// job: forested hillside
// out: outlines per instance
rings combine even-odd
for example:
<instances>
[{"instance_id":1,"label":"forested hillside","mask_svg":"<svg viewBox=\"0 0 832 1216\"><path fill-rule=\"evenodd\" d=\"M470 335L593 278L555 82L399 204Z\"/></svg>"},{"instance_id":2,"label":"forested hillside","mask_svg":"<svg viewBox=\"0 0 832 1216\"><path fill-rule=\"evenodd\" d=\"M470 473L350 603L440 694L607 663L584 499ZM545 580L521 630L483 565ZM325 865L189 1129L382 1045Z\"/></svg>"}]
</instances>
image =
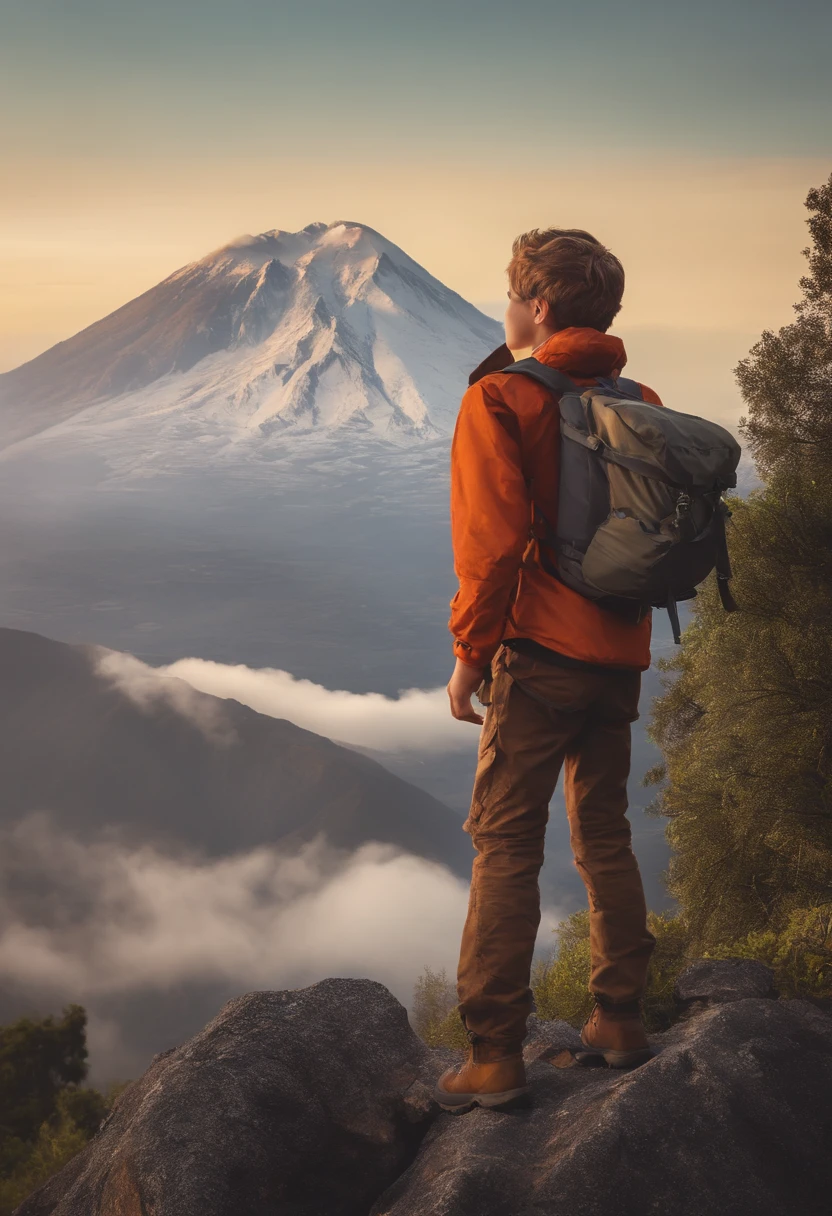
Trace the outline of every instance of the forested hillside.
<instances>
[{"instance_id":1,"label":"forested hillside","mask_svg":"<svg viewBox=\"0 0 832 1216\"><path fill-rule=\"evenodd\" d=\"M832 539L832 175L825 185L810 191L806 200L811 241L794 322L775 333L767 330L735 371L748 411L740 426L765 484L744 501L734 500L730 544L739 614L725 615L712 583L697 598L679 656L664 664L670 678L667 693L655 703L652 731L666 761L653 776L662 782L656 810L669 818L668 835L674 850L668 880L686 919L693 951L745 953L775 964L781 984L816 997L832 995Z\"/></svg>"}]
</instances>

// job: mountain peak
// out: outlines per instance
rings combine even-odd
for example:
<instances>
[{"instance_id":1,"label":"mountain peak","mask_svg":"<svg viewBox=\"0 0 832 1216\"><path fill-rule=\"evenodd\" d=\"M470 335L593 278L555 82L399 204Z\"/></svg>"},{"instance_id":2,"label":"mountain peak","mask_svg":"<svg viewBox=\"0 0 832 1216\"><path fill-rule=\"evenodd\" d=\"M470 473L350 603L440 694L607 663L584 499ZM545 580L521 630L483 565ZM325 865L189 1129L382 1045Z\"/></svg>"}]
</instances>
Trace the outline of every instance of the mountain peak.
<instances>
[{"instance_id":1,"label":"mountain peak","mask_svg":"<svg viewBox=\"0 0 832 1216\"><path fill-rule=\"evenodd\" d=\"M76 415L137 420L187 417L189 428L203 417L235 438L270 438L294 432L347 429L398 441L450 434L470 368L503 339L501 329L370 225L342 219L326 223L317 220L294 232L281 229L242 235L180 270L101 321L0 379L0 400L5 406L0 441L10 442Z\"/></svg>"}]
</instances>

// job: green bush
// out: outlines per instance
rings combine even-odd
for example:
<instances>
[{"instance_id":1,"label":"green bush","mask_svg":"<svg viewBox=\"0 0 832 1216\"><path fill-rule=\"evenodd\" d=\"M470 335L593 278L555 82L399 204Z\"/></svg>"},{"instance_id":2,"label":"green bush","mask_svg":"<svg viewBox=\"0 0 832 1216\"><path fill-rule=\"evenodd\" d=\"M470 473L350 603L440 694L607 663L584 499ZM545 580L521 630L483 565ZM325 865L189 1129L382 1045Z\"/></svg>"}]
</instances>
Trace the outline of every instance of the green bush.
<instances>
[{"instance_id":1,"label":"green bush","mask_svg":"<svg viewBox=\"0 0 832 1216\"><path fill-rule=\"evenodd\" d=\"M558 943L549 959L537 961L533 967L531 982L537 1015L546 1020L562 1019L576 1026L581 1025L592 1009L593 1000L587 988L590 971L589 916L587 909L572 914L557 930Z\"/></svg>"},{"instance_id":2,"label":"green bush","mask_svg":"<svg viewBox=\"0 0 832 1216\"><path fill-rule=\"evenodd\" d=\"M28 1144L18 1143L25 1150L19 1153L15 1166L0 1179L0 1216L9 1216L20 1203L59 1170L87 1144L92 1135L87 1129L79 1126L68 1112L70 1090L58 1098L53 1118L42 1124L33 1142Z\"/></svg>"},{"instance_id":3,"label":"green bush","mask_svg":"<svg viewBox=\"0 0 832 1216\"><path fill-rule=\"evenodd\" d=\"M538 1016L544 1019L562 1019L579 1028L593 1008L593 999L588 988L590 974L589 911L582 910L572 915L557 928L558 943L550 958L538 962L533 969L531 984ZM655 1032L666 1028L676 1016L672 995L675 978L690 960L689 945L690 937L686 922L679 916L649 913L648 926L656 938L656 945L651 959L643 1005L645 1023L649 1031Z\"/></svg>"},{"instance_id":4,"label":"green bush","mask_svg":"<svg viewBox=\"0 0 832 1216\"><path fill-rule=\"evenodd\" d=\"M455 1049L465 1049L468 1045L467 1034L458 1012L456 987L448 978L444 968L437 972L426 966L414 987L413 1007L411 1021L415 1031L429 1047L443 1046Z\"/></svg>"},{"instance_id":5,"label":"green bush","mask_svg":"<svg viewBox=\"0 0 832 1216\"><path fill-rule=\"evenodd\" d=\"M704 956L714 958L737 957L758 960L772 968L780 995L789 998L801 997L832 1004L832 903L823 906L793 911L780 931L771 927L748 934L741 940L711 948Z\"/></svg>"}]
</instances>

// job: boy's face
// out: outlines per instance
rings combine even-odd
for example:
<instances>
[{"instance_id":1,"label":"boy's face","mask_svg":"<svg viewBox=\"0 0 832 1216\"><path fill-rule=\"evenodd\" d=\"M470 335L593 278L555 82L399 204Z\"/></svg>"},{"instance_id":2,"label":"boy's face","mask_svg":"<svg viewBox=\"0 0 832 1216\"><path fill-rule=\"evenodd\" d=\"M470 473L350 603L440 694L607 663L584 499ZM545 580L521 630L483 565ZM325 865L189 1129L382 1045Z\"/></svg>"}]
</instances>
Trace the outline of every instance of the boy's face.
<instances>
[{"instance_id":1,"label":"boy's face","mask_svg":"<svg viewBox=\"0 0 832 1216\"><path fill-rule=\"evenodd\" d=\"M548 321L548 303L542 299L523 300L510 288L507 293L508 301L505 314L505 323L506 344L512 352L533 348L538 345L554 332Z\"/></svg>"}]
</instances>

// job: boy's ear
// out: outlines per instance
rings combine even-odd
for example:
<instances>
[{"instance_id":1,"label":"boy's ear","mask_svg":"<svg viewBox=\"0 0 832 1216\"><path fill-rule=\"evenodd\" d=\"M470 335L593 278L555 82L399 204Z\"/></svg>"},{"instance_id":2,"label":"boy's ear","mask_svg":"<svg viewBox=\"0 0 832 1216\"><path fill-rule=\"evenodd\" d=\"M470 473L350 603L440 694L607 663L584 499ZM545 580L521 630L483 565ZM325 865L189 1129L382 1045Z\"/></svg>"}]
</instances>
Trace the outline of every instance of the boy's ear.
<instances>
[{"instance_id":1,"label":"boy's ear","mask_svg":"<svg viewBox=\"0 0 832 1216\"><path fill-rule=\"evenodd\" d=\"M535 308L534 315L535 322L546 323L549 318L550 309L549 302L542 298L535 298L534 303Z\"/></svg>"}]
</instances>

